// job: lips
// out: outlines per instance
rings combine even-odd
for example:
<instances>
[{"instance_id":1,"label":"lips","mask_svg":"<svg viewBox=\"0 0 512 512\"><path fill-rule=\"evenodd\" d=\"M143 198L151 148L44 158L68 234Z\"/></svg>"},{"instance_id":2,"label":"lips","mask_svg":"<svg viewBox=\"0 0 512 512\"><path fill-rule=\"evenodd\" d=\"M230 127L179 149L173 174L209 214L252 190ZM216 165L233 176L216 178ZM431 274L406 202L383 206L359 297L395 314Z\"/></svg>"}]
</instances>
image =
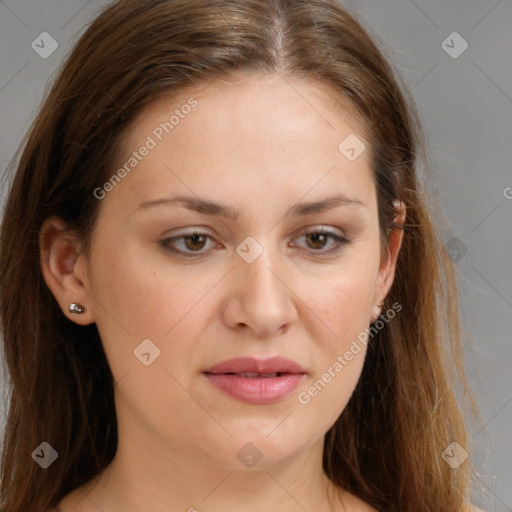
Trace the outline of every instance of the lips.
<instances>
[{"instance_id":1,"label":"lips","mask_svg":"<svg viewBox=\"0 0 512 512\"><path fill-rule=\"evenodd\" d=\"M306 374L305 370L298 364L288 359L279 356L261 360L250 358L238 358L229 360L213 366L204 372L209 381L219 390L233 398L251 404L263 405L276 402L284 398L296 389Z\"/></svg>"},{"instance_id":2,"label":"lips","mask_svg":"<svg viewBox=\"0 0 512 512\"><path fill-rule=\"evenodd\" d=\"M232 373L230 372L225 374L230 375L236 375L240 377L251 378L268 378L279 377L283 375L283 373L281 372L267 373L251 373L247 372L237 373Z\"/></svg>"},{"instance_id":3,"label":"lips","mask_svg":"<svg viewBox=\"0 0 512 512\"><path fill-rule=\"evenodd\" d=\"M251 374L270 375L278 373L299 374L306 373L304 369L298 364L284 357L277 356L268 359L260 360L248 357L231 359L216 365L206 370L206 373L219 374Z\"/></svg>"}]
</instances>

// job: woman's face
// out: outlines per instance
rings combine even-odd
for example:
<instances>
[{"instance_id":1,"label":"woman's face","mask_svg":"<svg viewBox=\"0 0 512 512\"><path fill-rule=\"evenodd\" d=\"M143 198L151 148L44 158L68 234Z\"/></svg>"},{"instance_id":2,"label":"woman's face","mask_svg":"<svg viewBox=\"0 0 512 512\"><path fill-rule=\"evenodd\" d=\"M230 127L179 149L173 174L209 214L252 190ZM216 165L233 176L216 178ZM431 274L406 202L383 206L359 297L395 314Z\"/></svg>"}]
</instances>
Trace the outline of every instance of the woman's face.
<instances>
[{"instance_id":1,"label":"woman's face","mask_svg":"<svg viewBox=\"0 0 512 512\"><path fill-rule=\"evenodd\" d=\"M274 77L186 90L180 98L153 103L136 121L120 161L126 169L96 194L101 205L89 260L80 255L73 270L87 292L81 297L89 309L83 317L71 316L76 322L96 322L116 384L116 405L120 432L150 449L186 454L193 460L207 460L223 467L244 468L261 457L257 465L269 468L317 446L345 407L358 381L365 357L365 344L360 341L377 303L384 298L391 285L398 241L386 261L380 259L376 192L360 126L353 116L336 114L323 99L326 91L320 83ZM187 200L169 199L187 195Z\"/></svg>"}]
</instances>

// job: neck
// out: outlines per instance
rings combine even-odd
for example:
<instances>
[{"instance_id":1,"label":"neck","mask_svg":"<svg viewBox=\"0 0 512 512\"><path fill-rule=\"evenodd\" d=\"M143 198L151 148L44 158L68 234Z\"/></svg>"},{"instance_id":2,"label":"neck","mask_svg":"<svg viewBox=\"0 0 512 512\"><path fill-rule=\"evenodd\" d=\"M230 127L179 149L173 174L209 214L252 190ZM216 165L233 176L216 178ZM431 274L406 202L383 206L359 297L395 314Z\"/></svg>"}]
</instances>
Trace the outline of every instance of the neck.
<instances>
[{"instance_id":1,"label":"neck","mask_svg":"<svg viewBox=\"0 0 512 512\"><path fill-rule=\"evenodd\" d=\"M340 505L340 490L327 478L322 469L323 439L305 452L277 465L235 469L223 466L199 454L192 454L190 448L170 447L164 448L156 443L141 445L128 436L120 435L116 456L109 466L83 489L89 500L102 510L122 510L126 512L166 512L173 510L192 512L207 510L213 512L239 509L248 512L271 510L279 512L294 512L308 510L331 512L342 509Z\"/></svg>"}]
</instances>

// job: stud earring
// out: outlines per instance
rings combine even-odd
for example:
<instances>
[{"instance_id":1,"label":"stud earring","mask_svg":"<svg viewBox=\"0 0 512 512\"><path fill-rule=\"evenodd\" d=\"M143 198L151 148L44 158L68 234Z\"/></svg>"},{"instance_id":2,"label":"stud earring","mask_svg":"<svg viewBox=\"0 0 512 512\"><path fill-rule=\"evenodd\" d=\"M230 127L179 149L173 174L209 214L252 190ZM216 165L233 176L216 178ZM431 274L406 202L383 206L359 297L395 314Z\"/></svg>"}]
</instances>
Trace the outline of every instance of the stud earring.
<instances>
[{"instance_id":1,"label":"stud earring","mask_svg":"<svg viewBox=\"0 0 512 512\"><path fill-rule=\"evenodd\" d=\"M69 311L70 313L81 314L85 313L87 310L87 308L83 305L79 303L71 303L69 307Z\"/></svg>"}]
</instances>

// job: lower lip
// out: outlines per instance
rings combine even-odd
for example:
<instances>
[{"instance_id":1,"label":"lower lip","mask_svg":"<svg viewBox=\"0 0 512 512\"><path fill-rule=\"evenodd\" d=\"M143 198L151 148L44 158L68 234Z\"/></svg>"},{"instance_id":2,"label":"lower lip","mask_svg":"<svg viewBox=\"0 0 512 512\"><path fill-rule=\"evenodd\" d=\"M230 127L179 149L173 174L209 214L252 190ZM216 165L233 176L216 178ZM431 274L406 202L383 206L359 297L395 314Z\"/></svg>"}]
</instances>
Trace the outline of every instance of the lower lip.
<instances>
[{"instance_id":1,"label":"lower lip","mask_svg":"<svg viewBox=\"0 0 512 512\"><path fill-rule=\"evenodd\" d=\"M241 377L236 375L220 374L211 374L205 373L205 375L213 385L228 395L234 398L247 403L259 405L274 403L284 398L296 389L305 375L303 374L286 374L280 377L254 378Z\"/></svg>"}]
</instances>

